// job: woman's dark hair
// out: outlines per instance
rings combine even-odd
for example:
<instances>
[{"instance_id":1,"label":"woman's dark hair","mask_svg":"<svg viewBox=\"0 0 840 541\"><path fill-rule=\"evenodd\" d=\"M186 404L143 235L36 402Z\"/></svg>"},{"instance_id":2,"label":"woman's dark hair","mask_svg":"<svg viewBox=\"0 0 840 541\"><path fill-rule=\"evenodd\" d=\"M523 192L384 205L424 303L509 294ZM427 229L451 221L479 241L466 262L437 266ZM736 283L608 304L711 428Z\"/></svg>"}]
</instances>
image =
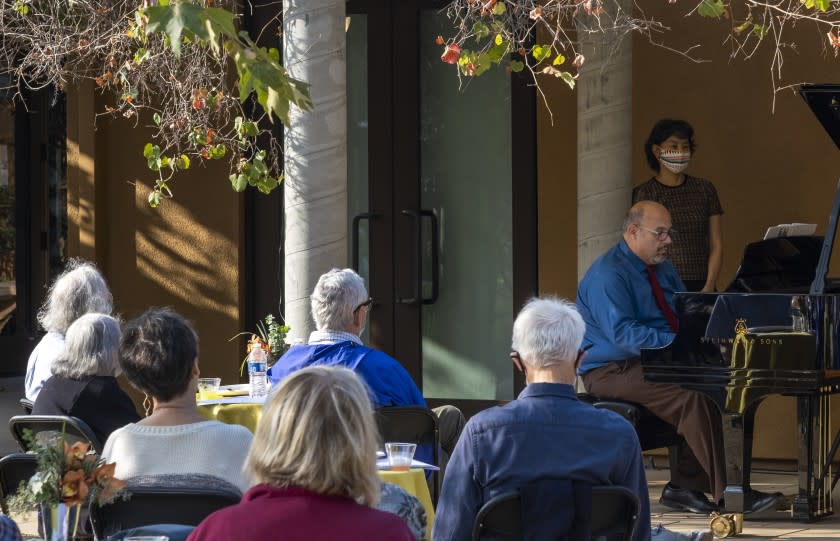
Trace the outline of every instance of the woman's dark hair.
<instances>
[{"instance_id":1,"label":"woman's dark hair","mask_svg":"<svg viewBox=\"0 0 840 541\"><path fill-rule=\"evenodd\" d=\"M688 140L691 153L693 154L695 150L694 131L691 125L687 122L682 120L668 119L661 119L653 127L645 143L644 151L649 167L658 173L660 169L660 163L652 151L653 145L659 145L671 136L676 136L680 138Z\"/></svg>"},{"instance_id":2,"label":"woman's dark hair","mask_svg":"<svg viewBox=\"0 0 840 541\"><path fill-rule=\"evenodd\" d=\"M181 316L169 308L151 308L125 326L120 344L120 363L125 376L134 387L160 401L168 401L185 393L192 376L193 365L198 355L198 338L192 326Z\"/></svg>"}]
</instances>

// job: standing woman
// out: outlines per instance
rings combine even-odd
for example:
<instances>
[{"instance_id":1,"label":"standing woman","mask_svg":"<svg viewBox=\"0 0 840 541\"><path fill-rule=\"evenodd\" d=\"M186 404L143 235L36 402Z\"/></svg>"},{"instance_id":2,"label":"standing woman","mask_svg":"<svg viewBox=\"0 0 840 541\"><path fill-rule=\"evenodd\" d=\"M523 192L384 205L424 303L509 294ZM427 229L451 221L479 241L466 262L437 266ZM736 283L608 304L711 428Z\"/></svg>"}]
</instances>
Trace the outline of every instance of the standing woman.
<instances>
[{"instance_id":1,"label":"standing woman","mask_svg":"<svg viewBox=\"0 0 840 541\"><path fill-rule=\"evenodd\" d=\"M679 273L688 291L715 291L717 278L722 264L722 243L721 216L723 212L716 189L710 181L682 173L688 166L695 149L694 131L690 124L682 120L662 119L655 124L645 144L645 153L648 164L655 174L651 179L634 188L632 197L633 203L644 200L650 200L658 202L667 208L671 215L674 233L678 233L678 238L674 238L669 258Z\"/></svg>"}]
</instances>

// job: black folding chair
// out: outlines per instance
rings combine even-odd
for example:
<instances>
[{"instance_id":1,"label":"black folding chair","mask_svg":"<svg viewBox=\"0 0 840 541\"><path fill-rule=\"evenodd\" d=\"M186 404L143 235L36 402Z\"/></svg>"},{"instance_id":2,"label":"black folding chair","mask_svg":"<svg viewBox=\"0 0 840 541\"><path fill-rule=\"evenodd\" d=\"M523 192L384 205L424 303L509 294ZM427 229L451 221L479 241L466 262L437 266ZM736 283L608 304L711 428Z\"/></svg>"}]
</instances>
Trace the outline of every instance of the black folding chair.
<instances>
[{"instance_id":1,"label":"black folding chair","mask_svg":"<svg viewBox=\"0 0 840 541\"><path fill-rule=\"evenodd\" d=\"M22 453L14 453L0 458L0 505L4 514L9 514L7 499L16 493L22 482L26 482L35 474L37 467L37 461L34 454Z\"/></svg>"},{"instance_id":2,"label":"black folding chair","mask_svg":"<svg viewBox=\"0 0 840 541\"><path fill-rule=\"evenodd\" d=\"M22 415L9 418L9 426L13 436L23 451L30 451L29 447L23 436L24 430L30 429L37 442L47 444L59 440L63 435L65 441L70 444L80 441L90 443L92 449L101 455L102 445L89 426L83 421L75 417L56 415Z\"/></svg>"},{"instance_id":3,"label":"black folding chair","mask_svg":"<svg viewBox=\"0 0 840 541\"><path fill-rule=\"evenodd\" d=\"M188 526L196 526L210 514L220 509L239 503L241 495L235 487L165 486L138 486L129 484L127 490L130 494L129 500L117 500L110 504L99 506L93 502L89 509L90 519L95 538L101 540L123 530L159 524L176 524Z\"/></svg>"},{"instance_id":4,"label":"black folding chair","mask_svg":"<svg viewBox=\"0 0 840 541\"><path fill-rule=\"evenodd\" d=\"M440 467L438 418L431 410L418 407L385 407L377 410L375 415L380 435L384 442L402 442L415 443L432 449L433 463ZM433 504L437 504L440 488L440 471L433 471L431 478L431 496Z\"/></svg>"},{"instance_id":5,"label":"black folding chair","mask_svg":"<svg viewBox=\"0 0 840 541\"><path fill-rule=\"evenodd\" d=\"M24 411L27 415L31 414L34 406L34 402L24 397L19 400L19 405Z\"/></svg>"},{"instance_id":6,"label":"black folding chair","mask_svg":"<svg viewBox=\"0 0 840 541\"><path fill-rule=\"evenodd\" d=\"M625 487L617 486L596 486L591 488L591 507L583 504L582 508L591 509L591 516L587 519L575 515L575 530L581 526L578 521L586 519L589 523L581 530L590 532L590 540L595 541L630 541L639 520L640 506L639 497ZM518 541L523 539L523 513L520 492L516 490L496 496L483 505L476 516L473 526L472 541ZM570 541L590 541L581 539L570 539Z\"/></svg>"}]
</instances>

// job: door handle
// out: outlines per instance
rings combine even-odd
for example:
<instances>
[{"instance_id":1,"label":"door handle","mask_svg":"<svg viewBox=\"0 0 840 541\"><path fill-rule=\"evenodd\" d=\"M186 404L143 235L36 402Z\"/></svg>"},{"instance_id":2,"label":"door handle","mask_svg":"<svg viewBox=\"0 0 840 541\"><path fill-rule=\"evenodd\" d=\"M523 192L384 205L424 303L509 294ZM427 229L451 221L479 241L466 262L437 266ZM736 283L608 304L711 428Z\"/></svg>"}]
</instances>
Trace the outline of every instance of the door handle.
<instances>
[{"instance_id":1,"label":"door handle","mask_svg":"<svg viewBox=\"0 0 840 541\"><path fill-rule=\"evenodd\" d=\"M359 225L362 220L367 220L369 221L380 216L379 214L374 212L369 212L367 213L362 213L355 216L352 221L351 233L352 259L352 267L357 273L359 270Z\"/></svg>"},{"instance_id":2,"label":"door handle","mask_svg":"<svg viewBox=\"0 0 840 541\"><path fill-rule=\"evenodd\" d=\"M430 219L431 224L432 246L431 260L432 274L432 290L431 297L422 299L421 302L426 305L433 304L437 301L439 294L439 229L439 222L435 213L431 210L422 210L421 213L422 216Z\"/></svg>"},{"instance_id":3,"label":"door handle","mask_svg":"<svg viewBox=\"0 0 840 541\"><path fill-rule=\"evenodd\" d=\"M402 210L401 214L412 218L413 226L413 274L412 278L413 288L413 297L397 297L396 302L401 304L418 305L421 301L421 283L422 269L421 246L421 214L413 210Z\"/></svg>"}]
</instances>

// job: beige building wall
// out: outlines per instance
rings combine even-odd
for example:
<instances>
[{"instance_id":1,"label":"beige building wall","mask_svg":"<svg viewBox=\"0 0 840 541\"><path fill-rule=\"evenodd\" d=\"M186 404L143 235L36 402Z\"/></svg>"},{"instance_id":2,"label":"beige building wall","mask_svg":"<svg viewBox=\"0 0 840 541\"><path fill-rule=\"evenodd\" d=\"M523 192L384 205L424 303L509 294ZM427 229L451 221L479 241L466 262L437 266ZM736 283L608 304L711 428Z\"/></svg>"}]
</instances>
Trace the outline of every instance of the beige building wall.
<instances>
[{"instance_id":1,"label":"beige building wall","mask_svg":"<svg viewBox=\"0 0 840 541\"><path fill-rule=\"evenodd\" d=\"M193 162L194 169L180 175L171 185L176 197L166 201L157 209L150 208L146 200L156 175L147 168L142 152L144 144L151 139L151 132L133 128L132 121L99 117L94 133L91 112L104 110L105 102L84 91L68 96L68 177L69 253L96 260L112 289L116 311L127 321L152 306L170 306L193 322L200 339L200 367L204 375L221 377L226 382L239 381L239 365L244 355L240 341L228 342L229 338L239 332L243 302L243 286L240 282L243 196L232 191L224 162L202 167Z\"/></svg>"}]
</instances>

